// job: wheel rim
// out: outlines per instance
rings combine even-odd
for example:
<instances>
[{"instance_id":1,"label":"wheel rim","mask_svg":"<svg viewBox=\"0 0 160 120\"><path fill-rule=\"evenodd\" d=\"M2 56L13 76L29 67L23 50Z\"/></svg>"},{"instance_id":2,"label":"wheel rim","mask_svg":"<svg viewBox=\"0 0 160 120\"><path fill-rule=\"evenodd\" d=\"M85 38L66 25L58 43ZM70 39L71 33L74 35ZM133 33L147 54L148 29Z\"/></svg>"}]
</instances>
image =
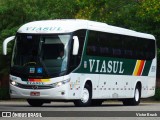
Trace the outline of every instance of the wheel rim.
<instances>
[{"instance_id":1,"label":"wheel rim","mask_svg":"<svg viewBox=\"0 0 160 120\"><path fill-rule=\"evenodd\" d=\"M139 101L139 91L140 90L136 89L135 94L135 100L138 101Z\"/></svg>"},{"instance_id":2,"label":"wheel rim","mask_svg":"<svg viewBox=\"0 0 160 120\"><path fill-rule=\"evenodd\" d=\"M83 103L87 103L89 99L89 91L85 88L84 87L81 100Z\"/></svg>"}]
</instances>

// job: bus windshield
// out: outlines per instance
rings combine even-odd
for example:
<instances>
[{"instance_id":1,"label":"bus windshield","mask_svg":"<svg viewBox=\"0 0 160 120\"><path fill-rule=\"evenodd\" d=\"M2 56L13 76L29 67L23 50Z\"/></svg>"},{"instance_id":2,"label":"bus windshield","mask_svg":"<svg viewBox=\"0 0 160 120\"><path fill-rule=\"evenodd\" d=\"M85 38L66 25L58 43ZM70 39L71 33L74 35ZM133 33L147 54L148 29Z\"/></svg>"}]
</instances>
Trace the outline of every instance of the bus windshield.
<instances>
[{"instance_id":1,"label":"bus windshield","mask_svg":"<svg viewBox=\"0 0 160 120\"><path fill-rule=\"evenodd\" d=\"M36 35L22 34L18 34L16 38L15 43L14 49L13 51L12 62L11 66L12 66L11 70L15 72L21 72L21 74L23 74L27 75L26 77L33 77L40 76L38 77L46 76L50 77L53 76L55 77L64 72L67 70L68 52L68 46L71 35L69 34L63 34L45 35Z\"/></svg>"}]
</instances>

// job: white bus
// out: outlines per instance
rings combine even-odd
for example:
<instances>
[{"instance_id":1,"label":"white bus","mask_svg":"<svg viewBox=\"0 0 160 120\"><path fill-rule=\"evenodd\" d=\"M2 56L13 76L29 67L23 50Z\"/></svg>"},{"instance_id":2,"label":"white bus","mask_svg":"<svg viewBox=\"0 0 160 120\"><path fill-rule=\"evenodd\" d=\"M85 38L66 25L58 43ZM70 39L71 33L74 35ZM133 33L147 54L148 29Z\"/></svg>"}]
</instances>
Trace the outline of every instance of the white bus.
<instances>
[{"instance_id":1,"label":"white bus","mask_svg":"<svg viewBox=\"0 0 160 120\"><path fill-rule=\"evenodd\" d=\"M76 106L80 106L101 105L104 100L113 99L121 100L124 105L138 105L140 102L140 98L146 98L155 95L156 73L157 64L156 51L156 41L153 35L138 32L118 27L113 26L103 23L85 20L72 20L68 19L64 20L56 20L36 21L28 23L20 27L16 35L8 38L3 43L3 54L7 55L7 43L14 40L14 44L10 72L10 92L11 98L25 98L31 106L40 106L47 102L56 101L73 101Z\"/></svg>"}]
</instances>

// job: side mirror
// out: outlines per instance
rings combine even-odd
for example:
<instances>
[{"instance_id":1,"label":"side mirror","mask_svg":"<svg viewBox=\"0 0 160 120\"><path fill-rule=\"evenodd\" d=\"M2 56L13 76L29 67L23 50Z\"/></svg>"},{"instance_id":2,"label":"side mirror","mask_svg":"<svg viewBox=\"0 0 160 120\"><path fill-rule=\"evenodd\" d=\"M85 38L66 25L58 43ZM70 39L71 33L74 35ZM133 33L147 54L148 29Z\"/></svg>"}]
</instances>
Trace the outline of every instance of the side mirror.
<instances>
[{"instance_id":1,"label":"side mirror","mask_svg":"<svg viewBox=\"0 0 160 120\"><path fill-rule=\"evenodd\" d=\"M79 45L79 40L77 36L73 36L73 41L74 39L73 43L74 41L73 46L73 50L72 54L74 55L78 55Z\"/></svg>"},{"instance_id":2,"label":"side mirror","mask_svg":"<svg viewBox=\"0 0 160 120\"><path fill-rule=\"evenodd\" d=\"M7 55L7 44L11 41L15 39L15 36L11 36L11 37L6 38L3 43L3 55Z\"/></svg>"}]
</instances>

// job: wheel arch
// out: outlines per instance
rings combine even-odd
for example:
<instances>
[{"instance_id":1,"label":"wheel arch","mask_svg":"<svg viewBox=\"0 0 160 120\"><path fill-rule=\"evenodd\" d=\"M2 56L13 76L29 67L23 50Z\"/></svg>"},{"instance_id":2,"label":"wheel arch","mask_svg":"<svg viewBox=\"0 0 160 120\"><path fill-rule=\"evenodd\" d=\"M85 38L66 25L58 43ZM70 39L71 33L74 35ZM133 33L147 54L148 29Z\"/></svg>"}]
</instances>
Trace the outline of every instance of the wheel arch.
<instances>
[{"instance_id":1,"label":"wheel arch","mask_svg":"<svg viewBox=\"0 0 160 120\"><path fill-rule=\"evenodd\" d=\"M83 88L84 88L86 84L90 86L91 88L91 95L93 95L93 85L91 80L90 79L86 79L83 84Z\"/></svg>"},{"instance_id":2,"label":"wheel arch","mask_svg":"<svg viewBox=\"0 0 160 120\"><path fill-rule=\"evenodd\" d=\"M141 81L138 81L135 87L137 86L140 87L141 92L142 90L142 85Z\"/></svg>"},{"instance_id":3,"label":"wheel arch","mask_svg":"<svg viewBox=\"0 0 160 120\"><path fill-rule=\"evenodd\" d=\"M136 86L138 86L140 89L140 94L143 94L141 93L142 91L142 82L138 80L135 85L134 87L133 96L134 96Z\"/></svg>"},{"instance_id":4,"label":"wheel arch","mask_svg":"<svg viewBox=\"0 0 160 120\"><path fill-rule=\"evenodd\" d=\"M141 91L140 91L142 95L142 82L139 80L138 80L133 84L132 89L133 87L131 94L132 97L134 97L135 89L137 85L139 86Z\"/></svg>"}]
</instances>

